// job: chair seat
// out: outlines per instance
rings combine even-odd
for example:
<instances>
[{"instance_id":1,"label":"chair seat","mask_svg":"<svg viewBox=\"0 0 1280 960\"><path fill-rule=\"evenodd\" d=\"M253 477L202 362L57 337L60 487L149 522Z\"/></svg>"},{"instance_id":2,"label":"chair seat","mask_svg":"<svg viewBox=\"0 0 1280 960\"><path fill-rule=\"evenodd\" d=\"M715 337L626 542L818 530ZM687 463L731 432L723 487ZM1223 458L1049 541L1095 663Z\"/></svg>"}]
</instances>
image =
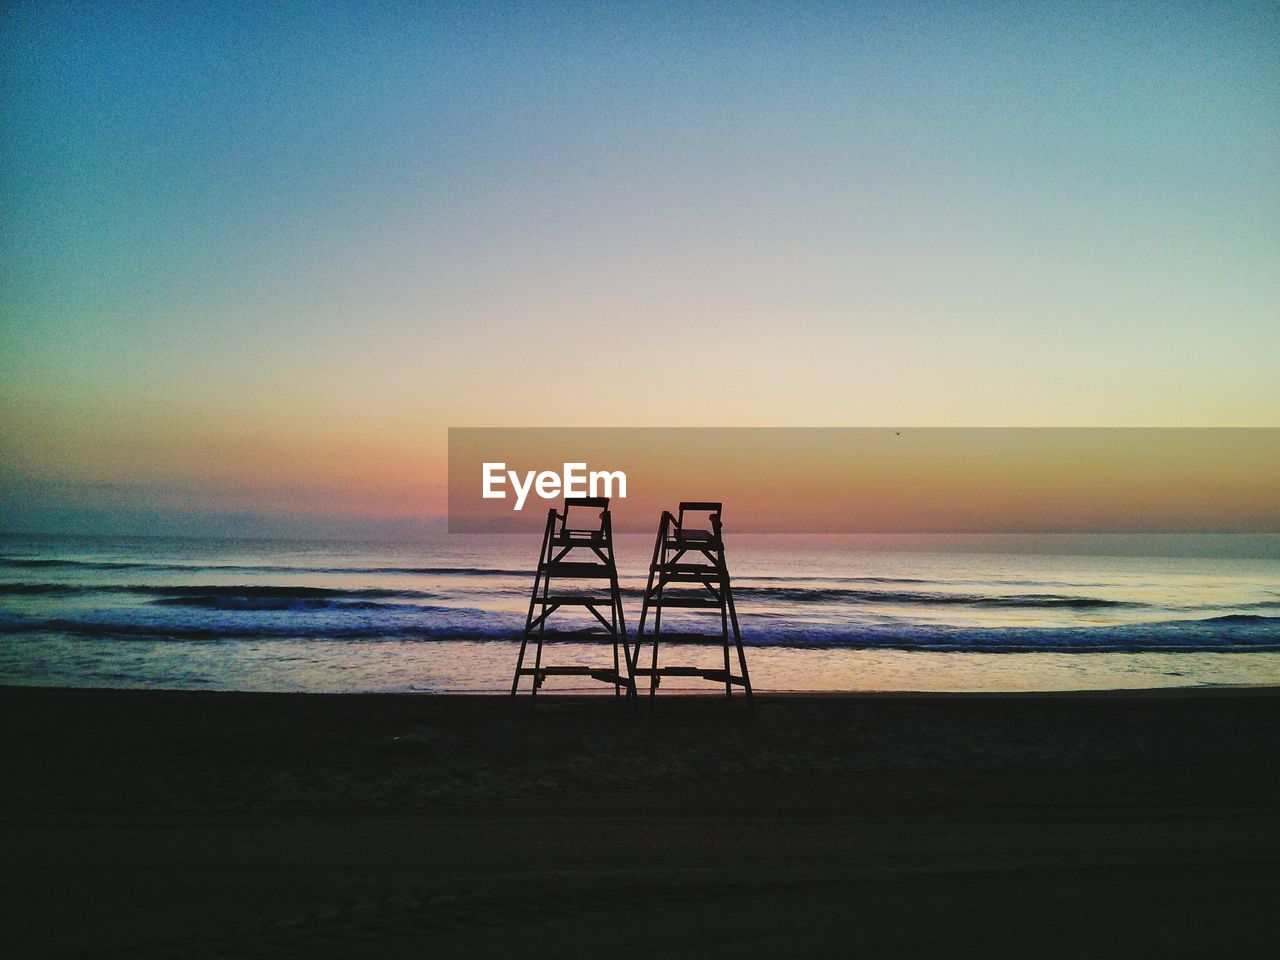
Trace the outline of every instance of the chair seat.
<instances>
[{"instance_id":1,"label":"chair seat","mask_svg":"<svg viewBox=\"0 0 1280 960\"><path fill-rule=\"evenodd\" d=\"M707 596L682 595L664 594L659 602L656 591L651 596L654 606L695 609L711 609L720 610L721 602L718 598Z\"/></svg>"}]
</instances>

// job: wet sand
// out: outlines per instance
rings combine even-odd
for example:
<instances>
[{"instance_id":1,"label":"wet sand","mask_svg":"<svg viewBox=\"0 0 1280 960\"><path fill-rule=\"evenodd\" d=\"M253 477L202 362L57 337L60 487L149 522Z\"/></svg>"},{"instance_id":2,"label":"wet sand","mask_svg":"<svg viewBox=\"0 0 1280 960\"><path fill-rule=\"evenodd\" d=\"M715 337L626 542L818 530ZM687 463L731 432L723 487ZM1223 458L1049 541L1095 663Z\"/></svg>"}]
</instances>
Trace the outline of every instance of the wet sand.
<instances>
[{"instance_id":1,"label":"wet sand","mask_svg":"<svg viewBox=\"0 0 1280 960\"><path fill-rule=\"evenodd\" d=\"M1270 688L1051 695L804 696L759 698L754 718L741 714L741 699L668 697L636 712L610 696L512 701L493 697L130 692L0 689L3 928L13 956L565 957L922 955L943 956L1272 956L1273 905L1280 883L1280 696Z\"/></svg>"}]
</instances>

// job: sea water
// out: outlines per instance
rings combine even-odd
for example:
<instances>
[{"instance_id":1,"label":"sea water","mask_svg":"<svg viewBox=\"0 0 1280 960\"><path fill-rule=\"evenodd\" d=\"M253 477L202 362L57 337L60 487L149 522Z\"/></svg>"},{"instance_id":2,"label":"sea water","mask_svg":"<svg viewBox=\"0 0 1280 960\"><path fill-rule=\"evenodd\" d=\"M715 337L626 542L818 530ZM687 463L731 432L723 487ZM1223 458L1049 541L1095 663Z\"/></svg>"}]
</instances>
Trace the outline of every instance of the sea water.
<instances>
[{"instance_id":1,"label":"sea water","mask_svg":"<svg viewBox=\"0 0 1280 960\"><path fill-rule=\"evenodd\" d=\"M523 536L441 536L407 543L9 536L0 540L0 684L302 691L504 691L509 689L540 539ZM1252 539L1244 557L1215 540L1212 556L1188 555L1186 538L1154 555L1080 553L1078 542L1044 537L976 551L966 539L741 536L728 538L728 559L752 679L757 690L1052 690L1280 683L1280 562L1273 544ZM720 666L721 648L698 637L719 630L719 617L692 612L664 616L662 662ZM621 535L616 548L628 630L634 634L652 544L646 536ZM547 661L612 664L610 647L577 641L556 642L552 631ZM669 679L663 689L717 689L700 681ZM580 677L550 680L547 689L584 689Z\"/></svg>"}]
</instances>

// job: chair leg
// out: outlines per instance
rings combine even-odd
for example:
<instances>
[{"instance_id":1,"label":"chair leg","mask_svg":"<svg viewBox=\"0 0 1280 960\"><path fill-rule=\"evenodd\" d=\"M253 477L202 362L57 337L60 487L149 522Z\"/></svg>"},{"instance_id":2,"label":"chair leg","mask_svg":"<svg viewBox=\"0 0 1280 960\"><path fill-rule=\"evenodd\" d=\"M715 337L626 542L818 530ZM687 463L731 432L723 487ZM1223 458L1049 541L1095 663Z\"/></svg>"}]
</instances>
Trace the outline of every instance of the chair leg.
<instances>
[{"instance_id":1,"label":"chair leg","mask_svg":"<svg viewBox=\"0 0 1280 960\"><path fill-rule=\"evenodd\" d=\"M519 654L511 691L512 696L517 695L519 682L528 644L529 635L526 631L523 635Z\"/></svg>"},{"instance_id":2,"label":"chair leg","mask_svg":"<svg viewBox=\"0 0 1280 960\"><path fill-rule=\"evenodd\" d=\"M725 683L725 694L727 698L732 698L732 683L730 679L731 668L730 663L729 638L729 629L727 613L727 601L722 597L721 606L723 653L723 663L726 676Z\"/></svg>"},{"instance_id":3,"label":"chair leg","mask_svg":"<svg viewBox=\"0 0 1280 960\"><path fill-rule=\"evenodd\" d=\"M614 677L615 697L621 696L620 673L620 661L618 649L618 637L615 631L613 642L613 659Z\"/></svg>"},{"instance_id":4,"label":"chair leg","mask_svg":"<svg viewBox=\"0 0 1280 960\"><path fill-rule=\"evenodd\" d=\"M543 634L541 631L538 636L536 647L532 691L531 689L531 694L534 699L538 693L541 681L540 669L543 650Z\"/></svg>"},{"instance_id":5,"label":"chair leg","mask_svg":"<svg viewBox=\"0 0 1280 960\"><path fill-rule=\"evenodd\" d=\"M738 658L749 713L754 713L754 704L753 691L750 680L740 628L732 595L732 591L727 571L727 566L721 552L722 587L723 595L728 611Z\"/></svg>"}]
</instances>

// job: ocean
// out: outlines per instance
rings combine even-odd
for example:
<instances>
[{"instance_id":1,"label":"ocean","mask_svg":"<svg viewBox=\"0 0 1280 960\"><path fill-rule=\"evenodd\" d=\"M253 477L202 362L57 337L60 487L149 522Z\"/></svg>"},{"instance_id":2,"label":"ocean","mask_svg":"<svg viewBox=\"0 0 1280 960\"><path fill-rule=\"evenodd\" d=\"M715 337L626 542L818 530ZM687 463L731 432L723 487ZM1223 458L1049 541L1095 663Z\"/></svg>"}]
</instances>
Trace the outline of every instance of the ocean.
<instances>
[{"instance_id":1,"label":"ocean","mask_svg":"<svg viewBox=\"0 0 1280 960\"><path fill-rule=\"evenodd\" d=\"M9 536L0 539L0 683L21 685L346 692L365 691L508 691L539 543L538 536L435 537L408 543ZM728 535L727 552L753 683L759 691L911 690L952 691L1059 690L1280 683L1280 558L1054 554L1052 538L1036 540L1043 552L980 552L883 540ZM652 541L645 535L621 535L616 545L629 629L634 631ZM720 649L703 642L664 642L662 662L718 665ZM548 662L611 663L608 647L565 641L549 647ZM611 690L573 678L558 678L544 690ZM668 679L663 690L721 690L699 681Z\"/></svg>"}]
</instances>

